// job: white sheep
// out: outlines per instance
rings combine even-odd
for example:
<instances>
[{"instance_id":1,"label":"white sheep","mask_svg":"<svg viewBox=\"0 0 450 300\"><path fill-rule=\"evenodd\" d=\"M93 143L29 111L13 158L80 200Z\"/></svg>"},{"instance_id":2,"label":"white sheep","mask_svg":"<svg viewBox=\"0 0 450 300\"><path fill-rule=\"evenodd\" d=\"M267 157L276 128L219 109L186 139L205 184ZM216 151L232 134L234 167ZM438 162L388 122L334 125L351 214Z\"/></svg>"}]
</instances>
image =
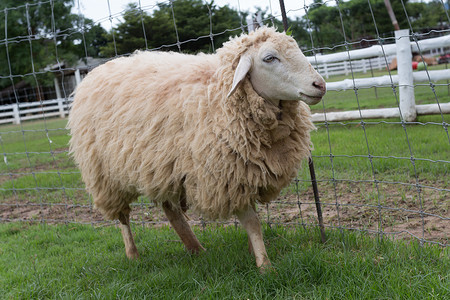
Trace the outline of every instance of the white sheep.
<instances>
[{"instance_id":1,"label":"white sheep","mask_svg":"<svg viewBox=\"0 0 450 300\"><path fill-rule=\"evenodd\" d=\"M79 167L88 192L92 194L95 205L107 219L120 219L127 257L138 258L138 252L132 237L129 218L130 204L140 195L145 195L162 207L171 224L189 251L196 253L204 250L189 226L183 214L189 206L209 219L224 219L235 213L248 234L249 247L255 256L257 266L263 269L270 265L263 241L260 222L255 211L255 203L266 203L276 198L283 187L287 186L296 175L303 159L310 155L310 131L313 127L308 106L299 100L312 104L318 103L325 93L325 82L305 58L294 39L271 28L263 27L249 34L232 39L214 54L189 55L169 52L139 52L129 57L118 58L94 69L77 88L68 124L71 134L70 151Z\"/></svg>"}]
</instances>

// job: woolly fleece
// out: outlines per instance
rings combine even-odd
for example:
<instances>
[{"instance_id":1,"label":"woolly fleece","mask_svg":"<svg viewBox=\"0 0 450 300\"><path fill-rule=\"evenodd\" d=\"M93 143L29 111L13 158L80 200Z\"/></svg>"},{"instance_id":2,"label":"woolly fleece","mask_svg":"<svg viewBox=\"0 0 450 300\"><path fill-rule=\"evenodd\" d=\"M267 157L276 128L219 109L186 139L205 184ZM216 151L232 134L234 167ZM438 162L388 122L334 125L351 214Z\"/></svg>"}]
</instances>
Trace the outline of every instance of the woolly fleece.
<instances>
[{"instance_id":1,"label":"woolly fleece","mask_svg":"<svg viewBox=\"0 0 450 300\"><path fill-rule=\"evenodd\" d=\"M189 55L169 52L138 52L129 57L118 58L98 67L88 74L76 90L68 126L71 132L70 151L79 167L88 192L92 194L96 207L109 219L117 219L120 212L130 212L129 204L137 199L138 195L146 195L156 203L169 201L179 209L184 198L189 206L210 219L223 219L256 203L266 203L276 198L283 187L287 186L296 175L303 159L309 156L310 146L310 132L314 127L310 119L310 108L302 102L281 100L279 108L260 97L253 89L249 79L245 79L231 97L226 97L231 88L234 72L241 55L258 48L267 40L277 44L280 52L292 47L299 47L292 38L271 28L261 28L251 33L232 39L214 54Z\"/></svg>"}]
</instances>

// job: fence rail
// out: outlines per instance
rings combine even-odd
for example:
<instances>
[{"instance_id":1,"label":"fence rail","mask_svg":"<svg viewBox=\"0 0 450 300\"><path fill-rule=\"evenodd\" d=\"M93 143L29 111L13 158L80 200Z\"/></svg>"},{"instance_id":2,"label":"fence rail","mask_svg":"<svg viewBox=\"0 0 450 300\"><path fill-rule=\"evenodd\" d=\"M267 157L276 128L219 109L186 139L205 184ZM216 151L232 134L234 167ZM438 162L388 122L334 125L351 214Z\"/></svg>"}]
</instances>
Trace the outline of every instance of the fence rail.
<instances>
[{"instance_id":1,"label":"fence rail","mask_svg":"<svg viewBox=\"0 0 450 300\"><path fill-rule=\"evenodd\" d=\"M337 61L343 61L345 67L344 74L348 68L350 73L352 73L364 71L364 64L359 61L350 61L354 59L363 59L377 56L384 61L384 67L387 68L389 62L387 56L395 54L398 58L398 75L388 75L369 78L357 79L353 78L331 83L327 83L327 89L336 91L343 90L376 87L392 87L399 86L399 107L395 108L375 109L363 111L359 111L336 112L327 116L323 113L317 113L313 115L313 121L319 121L332 120L336 121L351 120L363 118L385 118L400 117L407 122L414 121L419 113L432 114L437 114L450 113L450 109L449 105L443 105L435 104L430 107L428 106L424 109L416 107L414 96L414 82L427 82L432 86L432 81L445 80L450 80L450 73L448 69L431 71L427 70L419 72L413 72L412 65L412 52L417 51L422 54L423 51L450 46L450 35L425 40L409 42L410 37L409 30L401 30L395 32L395 44L374 46L368 48L314 57L308 57L309 61L314 64L320 71L321 65L320 64L333 63Z\"/></svg>"},{"instance_id":2,"label":"fence rail","mask_svg":"<svg viewBox=\"0 0 450 300\"><path fill-rule=\"evenodd\" d=\"M70 99L59 98L61 99L39 101L41 102L20 103L16 104L4 105L0 106L0 124L4 124L8 123L19 124L23 121L27 120L42 119L47 117L51 117L58 116L62 118L68 115L69 111L70 104Z\"/></svg>"},{"instance_id":3,"label":"fence rail","mask_svg":"<svg viewBox=\"0 0 450 300\"><path fill-rule=\"evenodd\" d=\"M321 75L328 79L330 76L339 75L349 75L352 71L356 73L357 72L367 73L367 71L372 70L381 70L386 69L386 61L384 57L377 57L375 58L365 59L352 61L352 65L346 60L340 62L336 62L319 64L316 68ZM391 56L386 58L389 64L391 62L394 56Z\"/></svg>"},{"instance_id":4,"label":"fence rail","mask_svg":"<svg viewBox=\"0 0 450 300\"><path fill-rule=\"evenodd\" d=\"M369 70L379 70L386 69L391 62L396 56L400 40L410 38L409 31L404 31L396 40L397 44L379 45L361 49L341 52L332 54L311 56L306 57L324 77L361 72L365 73ZM63 118L68 115L70 99L58 98L59 99L36 102L12 104L0 106L0 124L12 123L19 124L23 121L58 116ZM337 91L364 88L381 87L390 87L399 85L401 75L384 75L379 77L347 79L340 81L327 83L327 91ZM326 120L338 121L359 119L362 115L366 118L390 118L399 116L398 108L387 108L378 110L368 110L359 115L359 111L353 111L329 113L327 117L323 113L313 115L313 120L318 122ZM410 51L422 53L428 51L442 52L444 48L450 47L450 35L410 42ZM450 79L450 71L446 70L440 70L412 72L410 67L414 82L433 82ZM438 106L436 103L435 107L426 106L426 108L417 107L418 113L429 114L450 113L449 105ZM81 81L78 71L77 85ZM61 94L57 88L56 93ZM412 97L409 101L415 101ZM407 64L412 64L412 61Z\"/></svg>"},{"instance_id":5,"label":"fence rail","mask_svg":"<svg viewBox=\"0 0 450 300\"><path fill-rule=\"evenodd\" d=\"M307 57L311 64L315 65L320 64L338 62L352 60L364 59L376 57L387 57L397 55L397 48L396 44L389 44L387 45L375 45L367 48L354 50L344 51L342 52L324 55L309 56ZM446 47L450 47L450 34L445 36L410 42L412 52L422 53L425 51ZM401 39L405 38L410 39L410 34L402 34Z\"/></svg>"},{"instance_id":6,"label":"fence rail","mask_svg":"<svg viewBox=\"0 0 450 300\"><path fill-rule=\"evenodd\" d=\"M379 87L390 87L393 85L399 85L399 75L384 75L376 77L368 78L364 78L346 79L341 81L335 82L327 82L327 90L332 91L350 90L353 89ZM450 79L450 71L447 69L445 70L423 71L413 72L412 77L413 75L414 82L434 82L442 80L446 80Z\"/></svg>"}]
</instances>

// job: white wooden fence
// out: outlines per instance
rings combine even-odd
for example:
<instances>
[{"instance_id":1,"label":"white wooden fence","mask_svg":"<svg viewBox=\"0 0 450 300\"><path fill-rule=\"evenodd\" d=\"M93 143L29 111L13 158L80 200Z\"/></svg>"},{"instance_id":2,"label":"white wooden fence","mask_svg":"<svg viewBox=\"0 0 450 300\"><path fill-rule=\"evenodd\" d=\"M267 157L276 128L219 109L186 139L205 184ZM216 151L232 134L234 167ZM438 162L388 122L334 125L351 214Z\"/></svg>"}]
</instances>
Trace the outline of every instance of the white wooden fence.
<instances>
[{"instance_id":1,"label":"white wooden fence","mask_svg":"<svg viewBox=\"0 0 450 300\"><path fill-rule=\"evenodd\" d=\"M327 113L326 116L322 113L313 114L313 122L353 120L364 118L382 118L401 117L406 121L413 121L417 115L428 114L450 113L450 103L446 103L422 105L415 105L414 94L414 82L426 82L450 79L450 69L443 70L412 72L412 51L421 53L435 49L450 47L450 35L414 42L410 42L409 30L396 31L396 44L380 46L373 46L368 48L312 57L307 58L322 74L331 75L344 72L363 72L368 70L371 64L372 69L383 69L387 67L385 56L388 64L394 56L398 56L398 75L376 77L359 79L348 79L341 81L327 83L327 90L336 91L361 88L399 86L400 100L400 107L395 108L373 109L353 111ZM11 123L19 124L23 121L58 116L64 118L68 113L71 99L58 98L60 99L6 105L0 106L0 124ZM77 78L78 84L81 79Z\"/></svg>"},{"instance_id":2,"label":"white wooden fence","mask_svg":"<svg viewBox=\"0 0 450 300\"><path fill-rule=\"evenodd\" d=\"M396 56L394 55L389 55L385 57L377 57L351 61L351 68L348 60L337 62L326 63L326 62L317 65L316 68L321 75L327 79L331 76L340 75L349 75L352 71L356 73L360 72L365 73L369 72L371 70L386 70L388 63L389 65ZM432 56L445 54L445 47L440 47L435 49L428 49L427 54Z\"/></svg>"},{"instance_id":3,"label":"white wooden fence","mask_svg":"<svg viewBox=\"0 0 450 300\"><path fill-rule=\"evenodd\" d=\"M381 70L386 69L386 61L384 57L377 57L373 58L352 61L351 67L348 59L340 62L322 63L315 67L321 75L327 79L331 76L338 75L349 75L352 71L355 73L359 72L366 73L371 70ZM388 56L387 59L387 63L389 64L395 56Z\"/></svg>"},{"instance_id":4,"label":"white wooden fence","mask_svg":"<svg viewBox=\"0 0 450 300\"><path fill-rule=\"evenodd\" d=\"M367 48L359 49L324 55L310 56L306 58L315 66L318 64L337 62L352 60L365 59L375 57L388 57L393 55L397 55L397 44L390 44L386 45L375 45ZM424 53L426 51L439 48L450 47L450 35L440 37L422 40L415 42L410 42L412 52ZM409 30L400 30L402 37L410 39Z\"/></svg>"},{"instance_id":5,"label":"white wooden fence","mask_svg":"<svg viewBox=\"0 0 450 300\"><path fill-rule=\"evenodd\" d=\"M0 124L10 123L19 124L23 121L27 120L40 119L48 117L52 117L57 116L63 118L68 115L69 107L69 101L63 98L59 99L42 101L38 102L34 102L14 104L0 106Z\"/></svg>"},{"instance_id":6,"label":"white wooden fence","mask_svg":"<svg viewBox=\"0 0 450 300\"><path fill-rule=\"evenodd\" d=\"M414 82L427 82L431 83L440 80L446 80L450 79L450 70L441 70L413 72L412 67L412 52L422 53L429 50L450 47L450 35L414 42L410 42L410 37L409 30L400 30L395 32L396 44L372 46L368 48L319 56L308 57L309 61L320 70L321 64L328 64L339 62L344 62L351 66L352 72L357 72L361 70L355 60L368 59L375 57L381 57L384 62L383 67L387 67L384 57L396 55L398 63L398 75L390 76L384 76L360 79L347 79L342 81L327 83L327 90L331 91L397 85L399 86L399 107L393 108L363 110L327 113L328 114L320 113L313 114L313 121L317 122L332 121L337 121L373 118L381 118L400 117L407 122L414 121L417 115L424 114L433 114L450 113L450 103L440 103L428 105L415 105L414 92Z\"/></svg>"}]
</instances>

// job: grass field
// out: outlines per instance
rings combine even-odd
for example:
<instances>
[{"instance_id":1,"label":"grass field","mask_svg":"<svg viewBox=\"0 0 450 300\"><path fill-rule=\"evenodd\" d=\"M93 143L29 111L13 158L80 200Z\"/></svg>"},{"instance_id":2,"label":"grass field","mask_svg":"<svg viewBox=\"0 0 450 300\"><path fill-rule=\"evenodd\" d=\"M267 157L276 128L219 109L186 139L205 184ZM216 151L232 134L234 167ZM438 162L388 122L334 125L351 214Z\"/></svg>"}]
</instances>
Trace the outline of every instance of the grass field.
<instances>
[{"instance_id":1,"label":"grass field","mask_svg":"<svg viewBox=\"0 0 450 300\"><path fill-rule=\"evenodd\" d=\"M259 214L265 225L266 244L276 272L260 275L247 251L245 232L233 226L210 224L204 229L196 225L194 229L208 251L198 257L187 254L173 231L166 228L166 217L144 197L133 208L132 221L141 260L131 262L126 259L119 229L113 226L103 226L101 215L93 209L77 169L67 154L68 133L65 119L53 119L0 126L0 149L4 159L0 166L0 250L0 298L9 299L73 298L196 299L450 299L449 248L426 243L424 247L418 247L418 240L448 246L450 229L450 139L444 123L450 123L450 115L420 116L417 123L403 126L396 120L371 120L363 125L359 122L320 124L312 134L314 161L328 239L326 243L320 243L314 226L317 222L309 171L306 165L299 173L298 179L283 191L278 199L266 207L259 207ZM328 92L322 103L312 108L313 112L348 110L360 108L395 107L397 102L390 88L358 90L359 105L354 91ZM428 86L416 86L416 103L436 103L435 95ZM439 102L450 102L447 83L435 88ZM365 231L381 234L389 238L377 239ZM189 214L193 223L200 222L199 215ZM343 75L330 80L343 80ZM66 223L54 227L51 223ZM3 221L26 221L9 223Z\"/></svg>"},{"instance_id":2,"label":"grass field","mask_svg":"<svg viewBox=\"0 0 450 300\"><path fill-rule=\"evenodd\" d=\"M231 227L209 226L204 230L196 230L199 239L208 250L199 256L193 256L186 253L173 231L166 227L149 229L134 225L137 246L141 254L139 261L128 261L125 255L119 229L114 227L95 228L84 225L52 225L0 224L0 291L2 299L219 299L450 299L450 264L448 248L433 246L418 247L416 243L394 242L387 240L379 242L362 234L347 231L343 237L338 231L327 231L329 239L324 245L318 241L318 232L300 227L281 227L265 228L265 241L276 272L261 275L254 264L254 260L247 251L246 236L242 230Z\"/></svg>"},{"instance_id":3,"label":"grass field","mask_svg":"<svg viewBox=\"0 0 450 300\"><path fill-rule=\"evenodd\" d=\"M450 139L442 121L450 124L450 115L420 116L417 124L408 124L403 127L395 119L385 120L370 120L363 126L358 122L330 124L318 124L318 130L312 133L312 140L315 148L313 154L326 226L368 230L421 238L446 244L449 236L450 198L449 162L450 158ZM21 125L0 126L0 145L4 160L0 165L0 203L4 205L0 218L14 220L19 219L62 222L102 222L101 216L92 211L90 198L86 193L78 171L67 154L68 137L65 119L49 119L45 121L27 122ZM317 223L308 167L305 166L299 173L298 179L283 191L279 199L260 211L261 217L269 223ZM324 99L325 110L355 109L355 91L343 92L329 92ZM158 209L153 209L148 199L142 198L132 219L138 222L160 222L166 219ZM384 99L383 92L378 91L378 100L367 98L374 95L374 90L359 91L359 99L366 102L368 108L383 106L383 101L393 101L392 90L387 90ZM434 102L432 98L426 100L424 94L428 87L416 88L416 101ZM447 86L438 86L439 102L449 102L450 98L446 93Z\"/></svg>"}]
</instances>

